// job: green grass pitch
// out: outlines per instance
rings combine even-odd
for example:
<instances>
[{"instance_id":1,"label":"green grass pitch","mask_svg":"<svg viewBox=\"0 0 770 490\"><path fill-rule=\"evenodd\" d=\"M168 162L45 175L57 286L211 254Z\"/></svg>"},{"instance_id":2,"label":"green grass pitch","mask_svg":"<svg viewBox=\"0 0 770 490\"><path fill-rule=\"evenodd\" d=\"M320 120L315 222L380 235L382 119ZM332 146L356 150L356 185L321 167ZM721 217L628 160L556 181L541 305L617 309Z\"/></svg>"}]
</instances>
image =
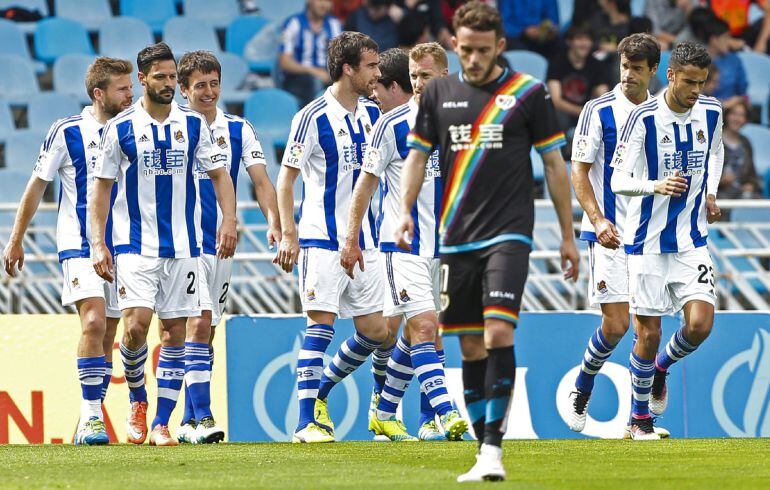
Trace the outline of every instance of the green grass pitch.
<instances>
[{"instance_id":1,"label":"green grass pitch","mask_svg":"<svg viewBox=\"0 0 770 490\"><path fill-rule=\"evenodd\" d=\"M505 483L455 484L456 476L470 467L475 450L475 443L386 443L352 442L323 445L294 445L281 443L231 444L161 448L122 445L90 448L65 445L31 446L0 446L0 488L128 488L132 489L173 488L243 488L362 489L395 488L444 489L452 486L469 487L547 489L612 489L643 488L647 489L770 488L770 441L763 439L674 440L659 441L580 440L506 441L504 448L508 479Z\"/></svg>"}]
</instances>

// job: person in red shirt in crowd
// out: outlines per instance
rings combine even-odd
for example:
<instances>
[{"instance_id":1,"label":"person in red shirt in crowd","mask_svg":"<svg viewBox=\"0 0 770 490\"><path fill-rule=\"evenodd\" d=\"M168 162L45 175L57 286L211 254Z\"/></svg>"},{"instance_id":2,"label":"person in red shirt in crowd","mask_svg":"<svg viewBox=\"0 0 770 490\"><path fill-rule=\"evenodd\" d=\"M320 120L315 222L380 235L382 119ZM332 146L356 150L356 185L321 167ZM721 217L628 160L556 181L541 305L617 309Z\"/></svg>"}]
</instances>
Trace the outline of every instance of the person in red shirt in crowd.
<instances>
[{"instance_id":1,"label":"person in red shirt in crowd","mask_svg":"<svg viewBox=\"0 0 770 490\"><path fill-rule=\"evenodd\" d=\"M768 53L770 49L770 0L710 0L710 7L717 17L727 22L732 36L743 39L751 48L758 52ZM751 24L749 22L749 10L752 3L757 3L764 11L764 17Z\"/></svg>"}]
</instances>

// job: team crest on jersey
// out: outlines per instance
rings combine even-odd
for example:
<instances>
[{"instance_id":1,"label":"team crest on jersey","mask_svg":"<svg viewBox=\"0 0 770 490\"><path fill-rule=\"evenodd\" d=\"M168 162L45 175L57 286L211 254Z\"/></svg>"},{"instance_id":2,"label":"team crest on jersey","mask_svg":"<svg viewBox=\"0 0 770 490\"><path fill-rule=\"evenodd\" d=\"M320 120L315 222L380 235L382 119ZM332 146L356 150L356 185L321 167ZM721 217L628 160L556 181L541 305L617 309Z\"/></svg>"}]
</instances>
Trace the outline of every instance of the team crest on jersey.
<instances>
[{"instance_id":1,"label":"team crest on jersey","mask_svg":"<svg viewBox=\"0 0 770 490\"><path fill-rule=\"evenodd\" d=\"M606 294L608 290L606 284L607 283L603 280L601 280L597 285L597 289L599 293L604 294Z\"/></svg>"},{"instance_id":2,"label":"team crest on jersey","mask_svg":"<svg viewBox=\"0 0 770 490\"><path fill-rule=\"evenodd\" d=\"M371 130L371 128L370 124L366 123L364 127L366 133L369 134Z\"/></svg>"},{"instance_id":3,"label":"team crest on jersey","mask_svg":"<svg viewBox=\"0 0 770 490\"><path fill-rule=\"evenodd\" d=\"M185 139L182 131L180 130L179 130L174 133L174 137L176 141L180 143L184 143Z\"/></svg>"},{"instance_id":4,"label":"team crest on jersey","mask_svg":"<svg viewBox=\"0 0 770 490\"><path fill-rule=\"evenodd\" d=\"M227 148L227 143L225 138L223 137L225 136L219 136L217 140L217 145L221 148L223 149Z\"/></svg>"},{"instance_id":5,"label":"team crest on jersey","mask_svg":"<svg viewBox=\"0 0 770 490\"><path fill-rule=\"evenodd\" d=\"M313 301L317 298L316 297L314 289L307 289L306 292L306 297L307 301Z\"/></svg>"},{"instance_id":6,"label":"team crest on jersey","mask_svg":"<svg viewBox=\"0 0 770 490\"><path fill-rule=\"evenodd\" d=\"M406 290L407 289L402 289L399 294L401 302L403 302L405 303L410 301L411 299L408 294Z\"/></svg>"},{"instance_id":7,"label":"team crest on jersey","mask_svg":"<svg viewBox=\"0 0 770 490\"><path fill-rule=\"evenodd\" d=\"M79 286L79 279L76 277L71 281L72 283L73 288L78 288Z\"/></svg>"},{"instance_id":8,"label":"team crest on jersey","mask_svg":"<svg viewBox=\"0 0 770 490\"><path fill-rule=\"evenodd\" d=\"M698 130L696 134L696 138L699 143L704 144L706 141L705 135L703 130L701 129L702 130Z\"/></svg>"},{"instance_id":9,"label":"team crest on jersey","mask_svg":"<svg viewBox=\"0 0 770 490\"><path fill-rule=\"evenodd\" d=\"M500 94L495 97L495 105L502 110L508 110L516 105L517 99L515 96L511 95Z\"/></svg>"},{"instance_id":10,"label":"team crest on jersey","mask_svg":"<svg viewBox=\"0 0 770 490\"><path fill-rule=\"evenodd\" d=\"M126 296L126 291L125 287L121 286L118 291L119 297L123 299L125 299L127 295Z\"/></svg>"}]
</instances>

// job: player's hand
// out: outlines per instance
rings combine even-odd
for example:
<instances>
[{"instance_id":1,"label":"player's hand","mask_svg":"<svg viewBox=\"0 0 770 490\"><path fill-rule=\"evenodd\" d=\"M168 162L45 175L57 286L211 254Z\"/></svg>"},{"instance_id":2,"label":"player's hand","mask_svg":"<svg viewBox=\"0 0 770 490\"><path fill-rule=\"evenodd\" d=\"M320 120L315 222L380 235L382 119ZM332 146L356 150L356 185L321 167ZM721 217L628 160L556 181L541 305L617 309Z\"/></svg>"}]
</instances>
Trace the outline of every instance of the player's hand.
<instances>
[{"instance_id":1,"label":"player's hand","mask_svg":"<svg viewBox=\"0 0 770 490\"><path fill-rule=\"evenodd\" d=\"M24 260L24 253L22 245L20 242L16 242L10 241L6 246L3 255L4 267L7 274L12 277L16 277L18 271L23 270Z\"/></svg>"},{"instance_id":2,"label":"player's hand","mask_svg":"<svg viewBox=\"0 0 770 490\"><path fill-rule=\"evenodd\" d=\"M707 220L709 224L718 221L721 217L721 210L716 203L716 199L714 195L707 195L706 200Z\"/></svg>"},{"instance_id":3,"label":"player's hand","mask_svg":"<svg viewBox=\"0 0 770 490\"><path fill-rule=\"evenodd\" d=\"M563 241L560 247L561 263L563 274L565 280L570 279L574 282L576 282L579 276L579 266L580 258L574 239L571 240Z\"/></svg>"},{"instance_id":4,"label":"player's hand","mask_svg":"<svg viewBox=\"0 0 770 490\"><path fill-rule=\"evenodd\" d=\"M237 219L225 219L220 226L217 235L217 256L221 259L226 259L232 257L234 254L237 242L237 232L236 227L237 223Z\"/></svg>"},{"instance_id":5,"label":"player's hand","mask_svg":"<svg viewBox=\"0 0 770 490\"><path fill-rule=\"evenodd\" d=\"M113 259L111 254L105 243L95 243L92 248L92 259L95 272L102 278L112 283L114 279L113 266Z\"/></svg>"},{"instance_id":6,"label":"player's hand","mask_svg":"<svg viewBox=\"0 0 770 490\"><path fill-rule=\"evenodd\" d=\"M684 177L680 177L678 173L674 176L668 177L664 180L656 181L655 188L655 193L665 195L669 195L673 197L680 197L687 189L687 181Z\"/></svg>"},{"instance_id":7,"label":"player's hand","mask_svg":"<svg viewBox=\"0 0 770 490\"><path fill-rule=\"evenodd\" d=\"M620 245L620 240L618 231L614 224L606 218L602 217L594 225L597 238L600 244L605 247L611 249L617 249Z\"/></svg>"},{"instance_id":8,"label":"player's hand","mask_svg":"<svg viewBox=\"0 0 770 490\"><path fill-rule=\"evenodd\" d=\"M298 264L298 258L300 249L298 239L284 235L281 240L276 256L273 261L273 263L278 265L287 273L291 273L295 265Z\"/></svg>"},{"instance_id":9,"label":"player's hand","mask_svg":"<svg viewBox=\"0 0 770 490\"><path fill-rule=\"evenodd\" d=\"M273 250L277 244L281 242L281 233L280 228L276 227L269 227L266 236L270 250Z\"/></svg>"},{"instance_id":10,"label":"player's hand","mask_svg":"<svg viewBox=\"0 0 770 490\"><path fill-rule=\"evenodd\" d=\"M406 251L411 251L411 242L414 232L414 221L410 214L403 214L400 224L396 229L394 238L397 246Z\"/></svg>"},{"instance_id":11,"label":"player's hand","mask_svg":"<svg viewBox=\"0 0 770 490\"><path fill-rule=\"evenodd\" d=\"M358 263L360 270L364 272L364 260L362 250L357 242L346 241L345 245L341 252L341 257L340 261L341 265L351 279L355 278L353 272L356 263Z\"/></svg>"}]
</instances>

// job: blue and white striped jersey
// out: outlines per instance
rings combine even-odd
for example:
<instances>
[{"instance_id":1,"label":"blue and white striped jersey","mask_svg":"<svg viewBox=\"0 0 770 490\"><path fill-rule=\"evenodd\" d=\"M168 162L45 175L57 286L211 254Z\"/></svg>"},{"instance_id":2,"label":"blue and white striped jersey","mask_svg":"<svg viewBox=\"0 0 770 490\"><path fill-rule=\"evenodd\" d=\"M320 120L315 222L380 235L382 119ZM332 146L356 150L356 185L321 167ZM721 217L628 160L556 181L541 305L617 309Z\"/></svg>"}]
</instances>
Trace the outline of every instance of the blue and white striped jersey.
<instances>
[{"instance_id":1,"label":"blue and white striped jersey","mask_svg":"<svg viewBox=\"0 0 770 490\"><path fill-rule=\"evenodd\" d=\"M88 213L89 199L93 184L93 169L99 153L99 145L103 125L92 114L93 107L88 106L78 115L56 121L51 127L41 148L33 175L48 182L53 181L56 174L60 175L59 210L57 222L57 248L60 262L72 258L89 258L91 233ZM111 233L112 219L111 212L108 217L107 232ZM111 236L106 239L107 244L111 249ZM113 187L112 199L115 199L116 187Z\"/></svg>"},{"instance_id":2,"label":"blue and white striped jersey","mask_svg":"<svg viewBox=\"0 0 770 490\"><path fill-rule=\"evenodd\" d=\"M722 107L716 98L701 96L691 110L684 114L675 113L667 106L664 93L632 110L615 151L612 166L631 174L638 180L662 180L677 173L687 179L688 189L681 197L674 197L657 194L630 198L625 223L624 242L626 253L633 254L678 253L705 246L707 242L707 226L705 208L705 196L710 173L716 168L721 168L724 152L722 140ZM711 193L716 193L716 189L709 189Z\"/></svg>"},{"instance_id":3,"label":"blue and white striped jersey","mask_svg":"<svg viewBox=\"0 0 770 490\"><path fill-rule=\"evenodd\" d=\"M380 213L378 217L378 235L380 239L380 250L387 252L405 252L394 243L394 234L400 219L400 182L403 165L408 154L407 137L416 120L418 106L413 98L406 103L392 110L381 117L374 126L372 139L365 153L363 170L380 178ZM425 178L416 202L412 209L412 215L414 222L414 235L411 243L411 254L426 257L438 257L438 230L436 225L440 212L443 187L442 186L438 150L434 150L429 156L426 166Z\"/></svg>"},{"instance_id":4,"label":"blue and white striped jersey","mask_svg":"<svg viewBox=\"0 0 770 490\"><path fill-rule=\"evenodd\" d=\"M256 132L249 122L237 116L228 114L217 107L217 115L210 128L215 143L219 152L225 155L225 166L233 181L233 186L236 187L240 168L248 168L256 164L267 165L261 144L257 138ZM213 185L207 173L203 171L196 172L199 182L199 188L201 203L202 250L204 254L216 255L216 235L222 220L222 214L217 201Z\"/></svg>"},{"instance_id":5,"label":"blue and white striped jersey","mask_svg":"<svg viewBox=\"0 0 770 490\"><path fill-rule=\"evenodd\" d=\"M323 95L306 106L294 117L282 164L302 170L303 192L299 225L299 242L301 247L316 247L336 251L344 241L347 230L348 211L353 189L360 173L363 156L372 133L372 127L380 114L379 107L366 99L359 99L355 114L348 112L327 89ZM359 242L362 249L376 248L378 243L374 216L370 208L363 221Z\"/></svg>"},{"instance_id":6,"label":"blue and white striped jersey","mask_svg":"<svg viewBox=\"0 0 770 490\"><path fill-rule=\"evenodd\" d=\"M327 66L327 54L328 44L331 39L339 35L342 31L342 26L339 20L331 15L325 17L322 28L319 32L314 32L311 26L306 11L289 17L285 22L282 30L281 53L290 55L299 63L305 66L314 66L325 70Z\"/></svg>"},{"instance_id":7,"label":"blue and white striped jersey","mask_svg":"<svg viewBox=\"0 0 770 490\"><path fill-rule=\"evenodd\" d=\"M617 84L612 90L588 102L583 109L578 120L572 145L572 160L592 164L588 174L599 209L605 217L616 226L621 237L623 236L624 220L628 197L615 194L611 188L611 180L613 169L610 164L616 147L619 134L625 125L629 114L637 106L623 94L621 85ZM582 218L580 239L590 241L598 241L593 226L585 213ZM652 97L648 94L648 100Z\"/></svg>"},{"instance_id":8,"label":"blue and white striped jersey","mask_svg":"<svg viewBox=\"0 0 770 490\"><path fill-rule=\"evenodd\" d=\"M173 102L168 118L162 124L156 121L144 110L141 99L130 108L124 111L106 124L101 141L101 154L96 163L95 176L99 178L117 179L118 191L113 210L114 219L113 240L116 254L133 253L151 257L182 258L199 256L201 243L200 208L198 197L198 181L195 177L196 170L209 171L224 166L225 157L214 144L207 123L202 115Z\"/></svg>"}]
</instances>

